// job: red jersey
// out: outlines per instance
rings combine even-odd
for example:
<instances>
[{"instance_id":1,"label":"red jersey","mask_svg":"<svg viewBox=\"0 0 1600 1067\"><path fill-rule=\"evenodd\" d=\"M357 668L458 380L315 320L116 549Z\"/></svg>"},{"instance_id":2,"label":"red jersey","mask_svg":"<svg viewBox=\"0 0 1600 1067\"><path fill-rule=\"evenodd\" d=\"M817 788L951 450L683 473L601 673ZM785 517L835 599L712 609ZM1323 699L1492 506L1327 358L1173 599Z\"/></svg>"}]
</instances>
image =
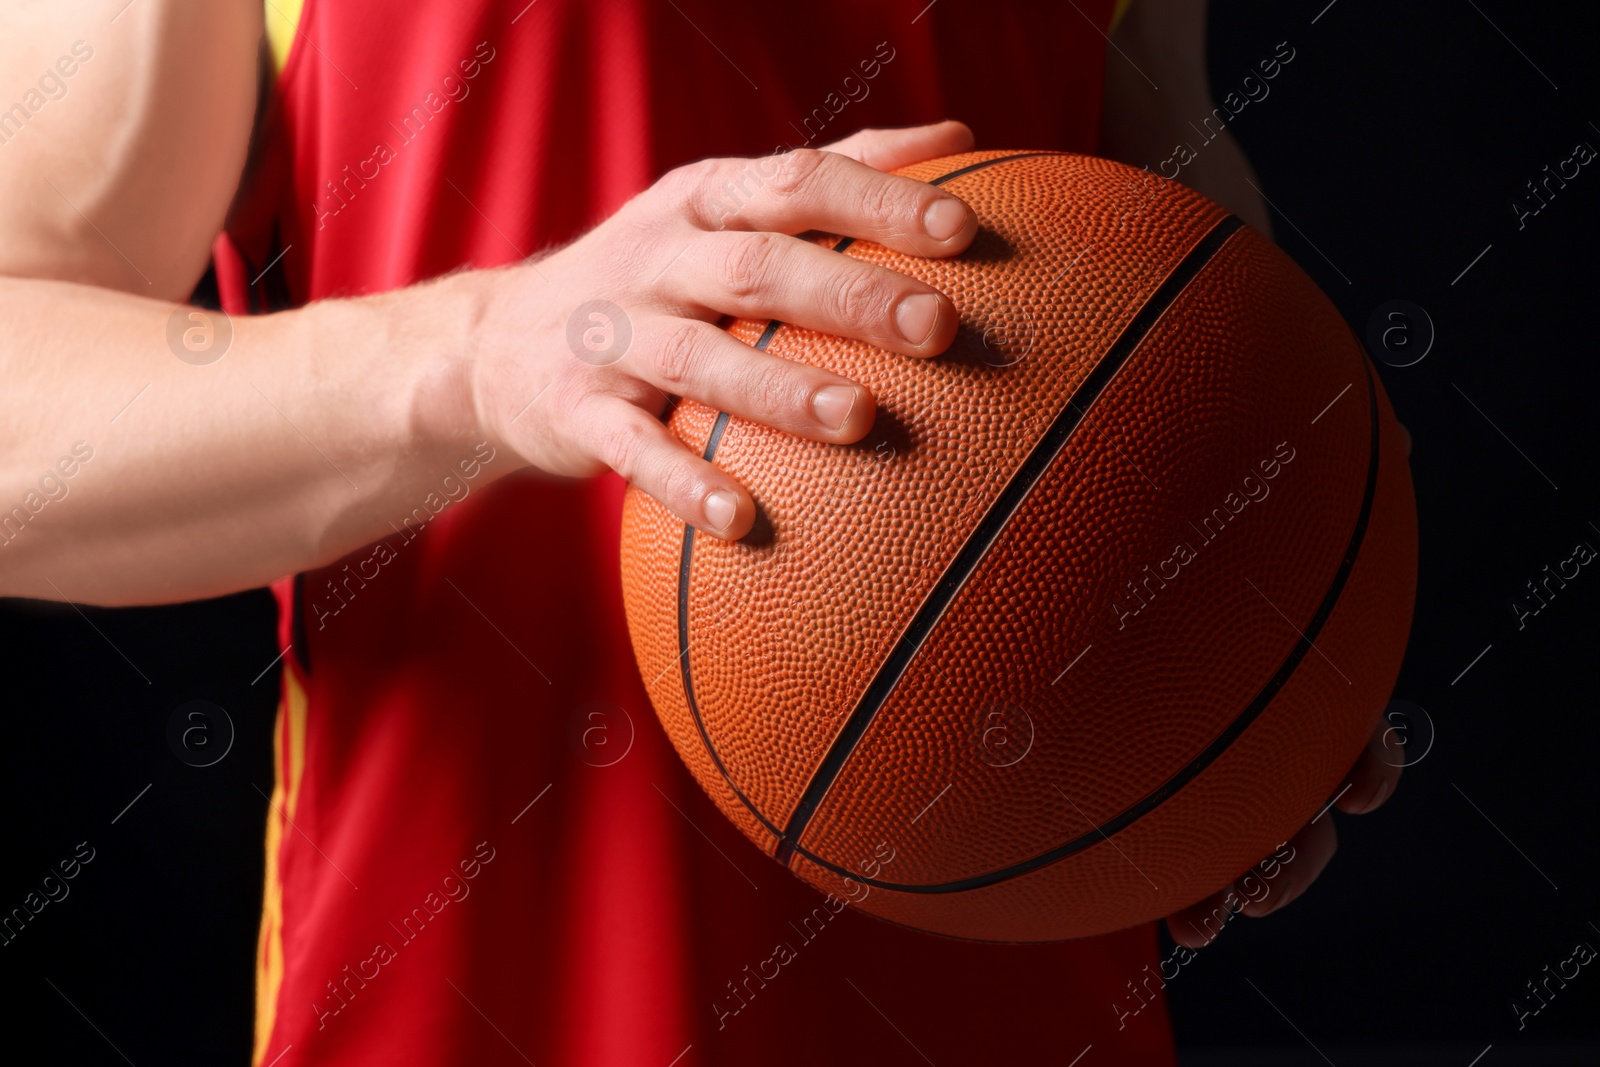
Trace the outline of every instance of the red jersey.
<instances>
[{"instance_id":1,"label":"red jersey","mask_svg":"<svg viewBox=\"0 0 1600 1067\"><path fill-rule=\"evenodd\" d=\"M563 481L526 472L488 484L485 472L516 461L485 444L438 473L438 489L393 518L395 533L328 568L278 583L285 657L259 960L256 1063L636 1065L1013 1062L1171 1064L1153 927L1059 945L995 946L941 940L838 909L757 852L699 792L656 724L628 644L618 585L619 480ZM825 144L861 128L963 118L984 147L1093 150L1112 0L1054 4L909 0L815 0L802 6L691 0L303 0L273 0L267 18L282 61L258 156L215 258L227 311L238 314L405 286L454 269L511 263L579 235L672 167L695 158Z\"/></svg>"}]
</instances>

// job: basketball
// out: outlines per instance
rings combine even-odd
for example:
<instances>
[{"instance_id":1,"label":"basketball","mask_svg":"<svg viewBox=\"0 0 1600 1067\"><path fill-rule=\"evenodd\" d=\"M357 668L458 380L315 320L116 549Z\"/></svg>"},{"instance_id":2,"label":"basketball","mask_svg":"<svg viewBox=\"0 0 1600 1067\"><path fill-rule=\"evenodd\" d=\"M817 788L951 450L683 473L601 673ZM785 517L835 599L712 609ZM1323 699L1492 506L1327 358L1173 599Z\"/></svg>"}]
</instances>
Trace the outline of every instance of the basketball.
<instances>
[{"instance_id":1,"label":"basketball","mask_svg":"<svg viewBox=\"0 0 1600 1067\"><path fill-rule=\"evenodd\" d=\"M776 358L823 366L871 389L879 406L873 432L850 447L805 441L685 400L670 413L670 429L749 488L761 512L754 533L734 544L699 535L636 489L623 504L622 568L628 623L639 668L661 723L702 788L760 849L831 897L896 924L965 939L1023 943L1093 936L1171 914L1230 884L1320 814L1363 747L1395 682L1408 635L1416 582L1416 517L1403 433L1356 337L1330 302L1283 251L1206 198L1158 175L1084 155L984 151L922 163L899 173L947 187L976 211L982 227L970 250L954 260L919 260L865 241L824 238L836 251L920 278L949 295L962 315L957 341L942 357L921 361L770 320L731 323L734 336Z\"/></svg>"}]
</instances>

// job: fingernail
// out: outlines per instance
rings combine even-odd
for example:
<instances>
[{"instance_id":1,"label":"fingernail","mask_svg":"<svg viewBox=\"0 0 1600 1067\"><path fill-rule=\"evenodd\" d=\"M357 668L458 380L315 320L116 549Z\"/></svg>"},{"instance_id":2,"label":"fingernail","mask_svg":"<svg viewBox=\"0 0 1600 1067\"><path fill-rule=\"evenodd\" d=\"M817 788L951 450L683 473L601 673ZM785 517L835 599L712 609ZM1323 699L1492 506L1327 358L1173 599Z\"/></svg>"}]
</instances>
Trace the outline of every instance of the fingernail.
<instances>
[{"instance_id":1,"label":"fingernail","mask_svg":"<svg viewBox=\"0 0 1600 1067\"><path fill-rule=\"evenodd\" d=\"M1376 809L1386 797L1389 787L1388 780L1383 780L1375 794L1363 806L1358 809L1357 814L1366 814Z\"/></svg>"},{"instance_id":2,"label":"fingernail","mask_svg":"<svg viewBox=\"0 0 1600 1067\"><path fill-rule=\"evenodd\" d=\"M924 228L926 233L935 240L944 241L954 237L964 227L967 217L967 208L961 201L946 196L936 201L927 208L924 215Z\"/></svg>"},{"instance_id":3,"label":"fingernail","mask_svg":"<svg viewBox=\"0 0 1600 1067\"><path fill-rule=\"evenodd\" d=\"M738 500L735 493L725 490L715 490L707 495L703 503L703 509L708 525L712 530L719 531L726 529L732 522L737 510Z\"/></svg>"},{"instance_id":4,"label":"fingernail","mask_svg":"<svg viewBox=\"0 0 1600 1067\"><path fill-rule=\"evenodd\" d=\"M853 387L841 385L830 385L817 390L811 397L811 404L814 416L820 424L830 431L837 431L843 428L855 405L858 397L858 390Z\"/></svg>"},{"instance_id":5,"label":"fingernail","mask_svg":"<svg viewBox=\"0 0 1600 1067\"><path fill-rule=\"evenodd\" d=\"M933 332L938 313L938 298L931 294L920 294L904 298L896 306L894 316L897 329L907 342L917 346L926 342Z\"/></svg>"}]
</instances>

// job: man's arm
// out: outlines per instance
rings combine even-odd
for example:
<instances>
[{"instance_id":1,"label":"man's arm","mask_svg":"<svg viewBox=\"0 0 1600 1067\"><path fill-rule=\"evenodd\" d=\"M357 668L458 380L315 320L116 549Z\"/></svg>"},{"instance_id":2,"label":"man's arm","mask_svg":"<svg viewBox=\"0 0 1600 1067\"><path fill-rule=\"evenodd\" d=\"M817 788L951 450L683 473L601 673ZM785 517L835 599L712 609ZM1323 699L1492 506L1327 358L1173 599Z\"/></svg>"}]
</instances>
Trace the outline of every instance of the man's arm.
<instances>
[{"instance_id":1,"label":"man's arm","mask_svg":"<svg viewBox=\"0 0 1600 1067\"><path fill-rule=\"evenodd\" d=\"M1252 182L1259 185L1249 162L1229 129L1209 137L1217 128L1205 57L1207 5L1203 0L1135 0L1110 35L1102 116L1101 150L1104 155L1151 171L1177 180L1217 202L1268 236L1273 235L1266 205ZM1193 153L1178 153L1179 146L1189 146ZM1180 167L1174 157L1188 159Z\"/></svg>"},{"instance_id":2,"label":"man's arm","mask_svg":"<svg viewBox=\"0 0 1600 1067\"><path fill-rule=\"evenodd\" d=\"M262 32L262 6L251 0L65 0L12 2L5 4L6 31L0 44L0 160L0 275L69 280L166 300L185 300L202 274L244 167L257 91L257 51Z\"/></svg>"},{"instance_id":3,"label":"man's arm","mask_svg":"<svg viewBox=\"0 0 1600 1067\"><path fill-rule=\"evenodd\" d=\"M404 466L417 361L375 359L388 319L359 328L329 320L315 328L300 315L239 321L231 352L218 364L200 368L178 360L167 344L168 320L201 276L240 179L255 109L263 8L254 0L102 0L11 4L0 50L0 86L16 95L0 118L0 430L0 594L118 604L186 599L248 587L328 556L362 491L369 502L406 487L392 472ZM348 343L349 368L333 374L327 346ZM339 456L336 472L307 440Z\"/></svg>"},{"instance_id":4,"label":"man's arm","mask_svg":"<svg viewBox=\"0 0 1600 1067\"><path fill-rule=\"evenodd\" d=\"M534 265L464 273L395 293L234 320L231 345L219 361L194 367L169 348L168 327L200 273L238 182L250 133L262 15L253 0L140 0L122 10L114 0L99 5L28 5L0 43L0 86L37 83L0 154L0 594L122 605L215 596L327 563L383 535L436 492L443 476L495 449L477 485L526 467L578 477L615 469L702 531L740 538L754 522L755 503L737 481L687 448L658 421L669 395L689 397L800 436L841 444L862 438L875 409L868 390L828 372L756 353L715 327L721 315L781 319L913 356L936 355L953 339L957 320L950 300L918 281L786 235L819 229L877 241L914 256L953 256L971 243L977 220L954 195L882 171L971 148L971 132L956 122L902 131L864 131L826 152L803 150L763 160L709 160L674 171L577 242ZM569 346L569 319L595 298L623 307L632 320L632 346L613 361L585 360Z\"/></svg>"}]
</instances>

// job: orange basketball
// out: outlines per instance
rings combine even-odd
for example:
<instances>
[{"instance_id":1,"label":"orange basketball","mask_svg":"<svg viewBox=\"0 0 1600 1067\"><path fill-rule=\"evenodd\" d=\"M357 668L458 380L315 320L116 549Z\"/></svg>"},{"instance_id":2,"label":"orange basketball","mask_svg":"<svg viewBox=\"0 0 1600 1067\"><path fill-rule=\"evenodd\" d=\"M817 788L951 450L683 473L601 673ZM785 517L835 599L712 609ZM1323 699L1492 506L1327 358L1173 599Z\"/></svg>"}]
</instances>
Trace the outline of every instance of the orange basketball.
<instances>
[{"instance_id":1,"label":"orange basketball","mask_svg":"<svg viewBox=\"0 0 1600 1067\"><path fill-rule=\"evenodd\" d=\"M673 431L748 487L762 511L755 533L735 544L697 535L650 498L630 490L624 512L623 577L633 646L660 720L701 786L752 841L811 884L888 921L971 940L1040 941L1095 935L1172 913L1214 892L1267 856L1325 806L1374 726L1399 670L1415 594L1416 515L1401 429L1357 339L1318 288L1272 243L1194 191L1120 164L1071 154L982 152L922 163L901 173L950 187L983 222L972 249L954 261L918 260L865 241L835 240L835 250L921 278L950 296L962 314L959 338L944 357L924 362L777 322L734 322L732 334L775 357L824 366L870 387L880 408L872 435L853 447L813 443L685 401L670 416Z\"/></svg>"}]
</instances>

